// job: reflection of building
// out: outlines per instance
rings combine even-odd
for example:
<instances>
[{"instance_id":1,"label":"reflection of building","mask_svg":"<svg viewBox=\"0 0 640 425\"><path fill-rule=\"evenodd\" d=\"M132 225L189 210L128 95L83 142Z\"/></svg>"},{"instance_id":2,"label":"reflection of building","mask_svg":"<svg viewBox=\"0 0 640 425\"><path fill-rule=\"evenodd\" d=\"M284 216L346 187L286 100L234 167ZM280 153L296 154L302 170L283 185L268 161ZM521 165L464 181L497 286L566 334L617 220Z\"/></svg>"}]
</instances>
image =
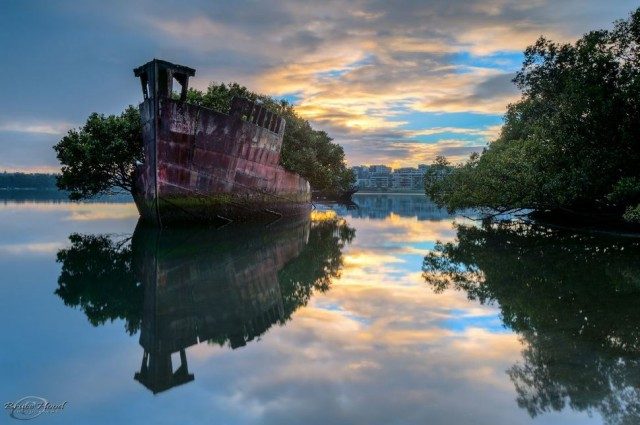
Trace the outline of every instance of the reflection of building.
<instances>
[{"instance_id":1,"label":"reflection of building","mask_svg":"<svg viewBox=\"0 0 640 425\"><path fill-rule=\"evenodd\" d=\"M393 170L389 167L383 165L361 166L357 166L352 168L356 176L356 185L362 191L370 190L375 191L397 191L401 192L416 191L424 191L424 176L428 169L427 165L421 164L418 168L406 167Z\"/></svg>"},{"instance_id":2,"label":"reflection of building","mask_svg":"<svg viewBox=\"0 0 640 425\"><path fill-rule=\"evenodd\" d=\"M332 205L331 209L335 209L337 213L345 217L349 216L359 218L383 219L393 214L405 217L415 217L419 220L437 220L450 218L452 216L444 209L439 207L424 195L414 194L404 194L400 195L388 194L355 194L352 199L358 207L350 208L340 205Z\"/></svg>"},{"instance_id":3,"label":"reflection of building","mask_svg":"<svg viewBox=\"0 0 640 425\"><path fill-rule=\"evenodd\" d=\"M206 341L222 344L227 343L233 348L241 347L283 319L285 314L277 273L291 260L297 257L306 245L309 235L309 220L305 219L268 228L249 228L222 230L148 229L139 227L134 235L133 249L140 279L144 285L144 302L140 341L144 351L140 372L134 378L155 393L192 381L194 377L188 370L185 348ZM172 353L179 353L180 365L175 370L172 362Z\"/></svg>"}]
</instances>

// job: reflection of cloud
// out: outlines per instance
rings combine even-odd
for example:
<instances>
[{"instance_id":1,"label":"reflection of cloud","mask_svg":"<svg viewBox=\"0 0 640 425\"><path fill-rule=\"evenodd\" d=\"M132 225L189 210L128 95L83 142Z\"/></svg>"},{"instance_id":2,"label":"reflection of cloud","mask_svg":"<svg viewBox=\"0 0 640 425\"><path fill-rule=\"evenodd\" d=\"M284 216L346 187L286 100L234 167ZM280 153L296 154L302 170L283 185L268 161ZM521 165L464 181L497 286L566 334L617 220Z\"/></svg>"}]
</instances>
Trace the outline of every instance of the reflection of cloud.
<instances>
[{"instance_id":1,"label":"reflection of cloud","mask_svg":"<svg viewBox=\"0 0 640 425\"><path fill-rule=\"evenodd\" d=\"M515 335L489 332L472 328L460 331L443 326L447 318L458 314L470 317L496 314L495 310L484 307L477 309L458 293L433 294L422 286L400 287L377 282L375 276L358 277L359 285L343 284L351 270L347 270L328 293L315 297L310 305L298 311L286 327L272 330L261 342L245 349L241 361L233 354L208 347L216 358L199 357L198 362L215 362L215 367L197 366L202 372L197 376L206 386L223 379L226 387L214 397L218 408L252 423L347 423L366 424L389 423L402 419L401 423L483 423L494 416L497 407L503 417L519 416L512 395L512 385L503 371L519 357L520 343ZM211 368L234 371L230 382L220 372L204 377ZM242 368L244 363L269 364L269 368Z\"/></svg>"},{"instance_id":2,"label":"reflection of cloud","mask_svg":"<svg viewBox=\"0 0 640 425\"><path fill-rule=\"evenodd\" d=\"M115 220L133 218L137 218L139 215L134 203L116 203L102 202L88 203L66 202L55 203L31 202L22 202L20 203L12 203L1 208L6 210L32 212L67 212L66 220L76 221Z\"/></svg>"},{"instance_id":3,"label":"reflection of cloud","mask_svg":"<svg viewBox=\"0 0 640 425\"><path fill-rule=\"evenodd\" d=\"M481 358L488 359L495 359L503 356L506 351L515 357L522 350L522 343L511 334L504 333L500 334L491 333L484 329L476 328L471 328L465 331L465 337L456 340L453 345L462 357L472 358L477 359Z\"/></svg>"},{"instance_id":4,"label":"reflection of cloud","mask_svg":"<svg viewBox=\"0 0 640 425\"><path fill-rule=\"evenodd\" d=\"M371 246L385 246L391 243L405 245L414 242L422 242L429 241L434 242L439 240L444 242L453 241L456 236L456 231L450 220L418 220L417 217L403 217L392 212L385 220L367 220L351 218L348 222L355 224L358 228L362 228L366 229L361 239L358 234L360 245Z\"/></svg>"},{"instance_id":5,"label":"reflection of cloud","mask_svg":"<svg viewBox=\"0 0 640 425\"><path fill-rule=\"evenodd\" d=\"M385 255L375 254L363 252L355 252L357 253L352 253L344 257L345 266L350 267L363 267L376 264L402 262L402 260L398 258L391 255Z\"/></svg>"},{"instance_id":6,"label":"reflection of cloud","mask_svg":"<svg viewBox=\"0 0 640 425\"><path fill-rule=\"evenodd\" d=\"M348 218L349 225L356 228L356 239L345 248L343 272L326 293L316 293L307 306L298 310L287 326L271 329L260 342L234 352L210 346L198 349L193 368L199 369L198 379L205 388L219 381L226 384L214 395L215 406L242 422L275 424L318 423L382 424L387 423L495 423L495 412L499 410L506 423L517 423L521 414L513 400L513 387L504 371L520 357L521 345L517 336L502 329L497 308L469 301L464 293L453 291L436 294L427 288L421 276L420 268L423 252L417 248L432 245L436 240L453 238L451 220L433 221L402 217L392 212L386 219L378 220ZM269 366L246 369L247 364Z\"/></svg>"},{"instance_id":7,"label":"reflection of cloud","mask_svg":"<svg viewBox=\"0 0 640 425\"><path fill-rule=\"evenodd\" d=\"M51 173L56 174L60 173L60 166L48 166L44 165L40 166L23 166L11 165L8 164L4 165L0 165L0 170L8 172L38 173Z\"/></svg>"},{"instance_id":8,"label":"reflection of cloud","mask_svg":"<svg viewBox=\"0 0 640 425\"><path fill-rule=\"evenodd\" d=\"M308 305L296 311L287 324L272 327L257 341L235 350L205 342L187 349L190 372L195 374L195 381L154 397L132 380L133 371L139 369L142 350L137 339L124 334L120 321L95 328L71 311L59 320L50 320L52 310L65 308L53 301L47 285L35 284L33 296L43 295L39 303L12 302L31 313L23 316L30 328L41 330L42 337L33 342L50 350L46 365L36 356L25 359L30 365L16 381L23 391L36 384L47 392L75 402L77 418L95 417L92 423L113 423L114 414L129 418L132 410L118 408L125 404L146 417L146 422L176 422L202 419L202 409L221 423L256 424L356 424L360 425L395 424L528 424L531 418L516 405L513 387L505 371L520 358L520 344L516 336L501 327L497 308L468 301L463 292L432 293L420 276L423 249L450 236L451 220L421 221L392 214L385 221L347 218L357 235L344 250L345 267L326 293L315 292ZM3 244L13 243L25 233L36 239L19 243L47 246L49 240L67 244L69 233L131 232L136 220L126 219L87 221L69 221L72 204L13 204L0 206ZM589 418L564 411L561 417L543 415L535 420L541 424L586 423ZM53 267L53 254L34 268L9 270L30 280ZM121 209L117 204L85 204L88 210ZM19 286L31 291L30 285L4 285L14 300L24 293L14 291ZM85 391L98 379L105 380L104 391ZM70 351L54 341L61 338L78 346ZM14 346L19 347L23 338L18 331ZM369 258L358 266L349 259ZM8 360L25 360L19 352ZM333 215L318 212L317 219ZM95 416L102 409L109 414Z\"/></svg>"},{"instance_id":9,"label":"reflection of cloud","mask_svg":"<svg viewBox=\"0 0 640 425\"><path fill-rule=\"evenodd\" d=\"M106 208L94 207L86 208L86 204L79 204L77 208L70 209L71 214L68 220L77 221L113 220L116 219L137 218L139 214L134 204L121 203L123 204L105 204L110 207Z\"/></svg>"}]
</instances>

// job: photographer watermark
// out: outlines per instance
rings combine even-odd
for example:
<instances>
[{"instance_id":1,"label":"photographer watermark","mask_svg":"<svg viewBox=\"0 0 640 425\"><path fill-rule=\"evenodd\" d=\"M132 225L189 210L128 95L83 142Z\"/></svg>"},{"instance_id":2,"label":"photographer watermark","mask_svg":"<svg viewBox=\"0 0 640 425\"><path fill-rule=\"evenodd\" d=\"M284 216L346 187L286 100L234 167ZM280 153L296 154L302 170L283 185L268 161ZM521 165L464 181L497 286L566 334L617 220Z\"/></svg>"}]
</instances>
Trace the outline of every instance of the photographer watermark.
<instances>
[{"instance_id":1,"label":"photographer watermark","mask_svg":"<svg viewBox=\"0 0 640 425\"><path fill-rule=\"evenodd\" d=\"M20 420L27 420L34 419L44 414L50 414L57 413L65 409L67 401L59 403L53 403L41 397L33 396L26 396L15 402L6 402L4 406L12 418Z\"/></svg>"}]
</instances>

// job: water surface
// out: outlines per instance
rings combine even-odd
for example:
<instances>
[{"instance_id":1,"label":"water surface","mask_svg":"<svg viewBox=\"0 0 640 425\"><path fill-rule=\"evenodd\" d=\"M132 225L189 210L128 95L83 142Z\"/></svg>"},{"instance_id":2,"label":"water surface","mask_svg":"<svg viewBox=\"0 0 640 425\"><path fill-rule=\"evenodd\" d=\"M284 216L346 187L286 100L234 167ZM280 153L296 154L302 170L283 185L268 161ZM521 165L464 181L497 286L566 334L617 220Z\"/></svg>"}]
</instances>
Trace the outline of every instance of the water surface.
<instances>
[{"instance_id":1,"label":"water surface","mask_svg":"<svg viewBox=\"0 0 640 425\"><path fill-rule=\"evenodd\" d=\"M461 217L452 217L420 195L356 195L356 206L322 205L308 218L262 226L162 230L142 226L132 203L50 203L25 200L0 203L0 312L5 329L1 353L0 399L5 403L33 394L55 403L67 401L64 411L38 416L33 423L248 424L529 424L638 423L640 405L639 330L640 272L637 243L630 239L556 232L524 226L484 226Z\"/></svg>"}]
</instances>

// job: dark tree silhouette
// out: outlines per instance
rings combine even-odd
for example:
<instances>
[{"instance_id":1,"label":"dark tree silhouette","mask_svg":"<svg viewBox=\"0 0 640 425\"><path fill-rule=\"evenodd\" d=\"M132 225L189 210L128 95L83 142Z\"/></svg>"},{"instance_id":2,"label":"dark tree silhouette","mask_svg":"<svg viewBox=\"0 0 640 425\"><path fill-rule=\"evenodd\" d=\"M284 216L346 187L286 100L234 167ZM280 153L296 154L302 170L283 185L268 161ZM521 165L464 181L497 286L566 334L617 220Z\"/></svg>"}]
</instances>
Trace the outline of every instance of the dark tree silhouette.
<instances>
[{"instance_id":1,"label":"dark tree silhouette","mask_svg":"<svg viewBox=\"0 0 640 425\"><path fill-rule=\"evenodd\" d=\"M498 304L504 325L520 334L525 345L522 363L515 364L508 372L518 394L517 404L534 416L550 410L561 410L567 406L578 411L599 412L609 424L631 424L640 421L640 282L640 242L636 239L588 234L578 234L518 223L493 223L480 227L458 226L456 243L438 243L434 251L424 258L423 277L437 293L449 288L466 292L469 299Z\"/></svg>"},{"instance_id":2,"label":"dark tree silhouette","mask_svg":"<svg viewBox=\"0 0 640 425\"><path fill-rule=\"evenodd\" d=\"M308 243L295 261L290 262L278 272L278 279L282 290L285 315L285 320L289 319L292 313L300 307L307 304L311 296L315 291L324 292L330 288L331 281L339 276L343 265L342 251L346 244L351 243L355 235L355 229L349 227L343 219L333 218L328 220L321 220L312 223Z\"/></svg>"},{"instance_id":3,"label":"dark tree silhouette","mask_svg":"<svg viewBox=\"0 0 640 425\"><path fill-rule=\"evenodd\" d=\"M602 220L622 219L640 224L640 128L637 124L640 120L640 48L640 8L632 12L628 19L615 22L613 28L591 31L573 43L557 43L542 37L524 51L523 65L513 81L522 92L521 99L508 106L500 136L488 146L481 155L475 154L462 166L447 169L441 160L437 162L433 172L426 175L426 192L439 204L453 210L480 208L490 213L527 210L557 218L571 212L573 216Z\"/></svg>"},{"instance_id":4,"label":"dark tree silhouette","mask_svg":"<svg viewBox=\"0 0 640 425\"><path fill-rule=\"evenodd\" d=\"M56 259L63 265L55 293L69 306L80 308L94 326L123 318L128 334L135 334L142 326L145 304L155 297L156 308L174 312L201 310L204 315L217 311L215 330L208 339L223 344L237 338L231 345L241 345L265 332L273 324L286 322L296 309L306 304L314 291L326 291L330 286L331 280L339 275L343 264L342 250L356 235L343 219L333 218L328 220L282 224L268 228L247 226L225 229L201 228L156 229L139 224L131 238L124 239L107 235L86 235L72 234L69 238L71 246L59 251ZM252 328L241 320L251 315L255 304L264 301L264 286L277 287L283 310L264 326ZM202 298L195 305L186 295L198 293ZM245 332L241 342L237 342L239 327ZM273 258L279 256L285 261L279 267ZM157 285L168 290L160 292Z\"/></svg>"},{"instance_id":5,"label":"dark tree silhouette","mask_svg":"<svg viewBox=\"0 0 640 425\"><path fill-rule=\"evenodd\" d=\"M58 281L58 287L55 292L64 302L68 306L78 307L83 310L90 322L95 326L119 319L124 319L127 333L134 334L139 330L142 317L142 307L144 288L133 272L132 253L129 238L123 240L107 235L85 235L73 234L69 236L71 247L60 250L57 254L57 261L63 264Z\"/></svg>"}]
</instances>

